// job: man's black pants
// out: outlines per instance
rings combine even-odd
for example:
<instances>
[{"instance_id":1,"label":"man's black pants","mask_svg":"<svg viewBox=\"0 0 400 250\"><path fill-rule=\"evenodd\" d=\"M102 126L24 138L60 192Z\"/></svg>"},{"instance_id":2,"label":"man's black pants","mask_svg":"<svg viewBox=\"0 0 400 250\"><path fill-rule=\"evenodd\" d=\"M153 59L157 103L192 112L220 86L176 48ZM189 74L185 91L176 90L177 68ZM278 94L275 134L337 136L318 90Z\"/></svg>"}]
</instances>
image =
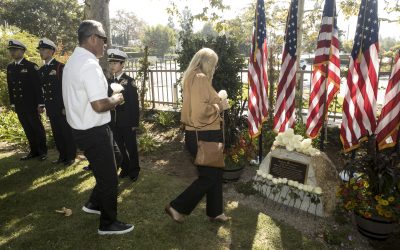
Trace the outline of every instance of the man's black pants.
<instances>
[{"instance_id":1,"label":"man's black pants","mask_svg":"<svg viewBox=\"0 0 400 250\"><path fill-rule=\"evenodd\" d=\"M56 147L59 152L59 159L67 161L74 160L76 156L76 146L73 137L72 133L71 128L67 122L65 116L60 115L58 116L49 116L51 126Z\"/></svg>"},{"instance_id":2,"label":"man's black pants","mask_svg":"<svg viewBox=\"0 0 400 250\"><path fill-rule=\"evenodd\" d=\"M136 137L136 131L132 131L132 127L116 127L114 134L115 140L122 156L122 161L121 168L122 166L122 171L132 178L138 176L140 171L138 151Z\"/></svg>"},{"instance_id":3,"label":"man's black pants","mask_svg":"<svg viewBox=\"0 0 400 250\"><path fill-rule=\"evenodd\" d=\"M99 205L101 213L100 220L100 227L107 226L116 221L117 215L117 196L118 180L113 145L113 135L108 125L101 125L103 126L96 127L86 130L72 130L75 141L77 145L84 153L89 162L96 180L96 184L89 199L90 202L96 205Z\"/></svg>"},{"instance_id":4,"label":"man's black pants","mask_svg":"<svg viewBox=\"0 0 400 250\"><path fill-rule=\"evenodd\" d=\"M47 154L46 137L45 131L42 123L40 115L36 112L27 112L29 113L18 112L17 115L26 135L30 146L30 152L33 156Z\"/></svg>"}]
</instances>

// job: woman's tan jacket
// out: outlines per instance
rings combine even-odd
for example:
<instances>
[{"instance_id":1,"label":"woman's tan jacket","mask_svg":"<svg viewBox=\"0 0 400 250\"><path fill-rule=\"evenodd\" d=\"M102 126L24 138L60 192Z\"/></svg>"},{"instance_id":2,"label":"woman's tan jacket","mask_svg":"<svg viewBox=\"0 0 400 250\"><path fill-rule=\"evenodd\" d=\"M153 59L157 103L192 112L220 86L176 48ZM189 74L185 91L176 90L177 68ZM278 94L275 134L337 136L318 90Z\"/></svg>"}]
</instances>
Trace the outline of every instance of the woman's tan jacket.
<instances>
[{"instance_id":1,"label":"woman's tan jacket","mask_svg":"<svg viewBox=\"0 0 400 250\"><path fill-rule=\"evenodd\" d=\"M222 109L221 100L212 85L211 80L204 74L196 71L188 77L186 82L184 82L183 91L183 104L181 112L181 121L185 126L185 130L197 130L201 131L208 130L220 130L220 125L221 121L220 112Z\"/></svg>"}]
</instances>

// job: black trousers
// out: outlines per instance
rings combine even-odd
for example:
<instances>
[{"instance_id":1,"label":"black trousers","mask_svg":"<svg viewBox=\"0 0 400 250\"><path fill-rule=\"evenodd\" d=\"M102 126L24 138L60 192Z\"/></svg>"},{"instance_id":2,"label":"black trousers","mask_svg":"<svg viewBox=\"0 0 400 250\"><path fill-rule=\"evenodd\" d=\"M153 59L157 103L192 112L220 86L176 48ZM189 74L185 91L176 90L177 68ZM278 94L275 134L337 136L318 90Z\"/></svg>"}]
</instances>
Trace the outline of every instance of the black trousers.
<instances>
[{"instance_id":1,"label":"black trousers","mask_svg":"<svg viewBox=\"0 0 400 250\"><path fill-rule=\"evenodd\" d=\"M140 171L138 151L137 144L136 135L136 131L132 131L132 127L115 127L115 133L114 131L115 140L118 146L120 152L122 156L122 160L121 167L123 172L127 173L129 177L134 177L138 176Z\"/></svg>"},{"instance_id":2,"label":"black trousers","mask_svg":"<svg viewBox=\"0 0 400 250\"><path fill-rule=\"evenodd\" d=\"M29 143L30 147L30 153L34 155L40 155L47 154L46 137L45 131L42 123L40 115L36 112L32 112L26 113L18 112L17 115L20 122L23 128Z\"/></svg>"},{"instance_id":3,"label":"black trousers","mask_svg":"<svg viewBox=\"0 0 400 250\"><path fill-rule=\"evenodd\" d=\"M96 184L90 196L89 201L99 206L101 211L100 222L100 227L107 226L114 222L117 216L117 196L118 180L113 145L113 135L108 125L101 125L103 126L96 127L86 130L78 130L72 129L73 135L77 146L84 151L84 154L88 160L96 180Z\"/></svg>"},{"instance_id":4,"label":"black trousers","mask_svg":"<svg viewBox=\"0 0 400 250\"><path fill-rule=\"evenodd\" d=\"M223 203L222 180L222 175L223 173L221 168L208 167L198 166L198 178L175 199L170 204L174 209L183 214L190 214L205 195L206 197L206 214L210 217L215 217L223 213ZM186 130L185 133L185 143L186 147L194 158L197 152L197 141L195 132ZM199 140L207 141L222 142L222 134L220 130L212 130L208 131L198 131Z\"/></svg>"},{"instance_id":5,"label":"black trousers","mask_svg":"<svg viewBox=\"0 0 400 250\"><path fill-rule=\"evenodd\" d=\"M66 117L62 115L57 116L49 116L49 118L54 138L57 150L59 151L59 159L67 161L75 159L76 155L76 145L73 138L72 131L70 126L67 122Z\"/></svg>"}]
</instances>

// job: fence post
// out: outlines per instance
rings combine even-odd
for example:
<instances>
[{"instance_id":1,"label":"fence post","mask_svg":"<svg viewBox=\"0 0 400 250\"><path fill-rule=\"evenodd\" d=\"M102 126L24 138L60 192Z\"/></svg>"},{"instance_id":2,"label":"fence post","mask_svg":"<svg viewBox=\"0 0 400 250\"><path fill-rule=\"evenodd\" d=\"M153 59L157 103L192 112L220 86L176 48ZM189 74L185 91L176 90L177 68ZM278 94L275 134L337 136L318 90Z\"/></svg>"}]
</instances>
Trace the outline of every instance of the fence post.
<instances>
[{"instance_id":1,"label":"fence post","mask_svg":"<svg viewBox=\"0 0 400 250\"><path fill-rule=\"evenodd\" d=\"M177 109L178 107L178 92L177 83L174 83L173 86L173 94L172 98L173 96L172 102L173 100L173 109Z\"/></svg>"},{"instance_id":2,"label":"fence post","mask_svg":"<svg viewBox=\"0 0 400 250\"><path fill-rule=\"evenodd\" d=\"M152 101L152 109L155 109L155 96L153 76L153 71L151 70L149 70L150 76L150 83L151 87L152 99L151 97Z\"/></svg>"}]
</instances>

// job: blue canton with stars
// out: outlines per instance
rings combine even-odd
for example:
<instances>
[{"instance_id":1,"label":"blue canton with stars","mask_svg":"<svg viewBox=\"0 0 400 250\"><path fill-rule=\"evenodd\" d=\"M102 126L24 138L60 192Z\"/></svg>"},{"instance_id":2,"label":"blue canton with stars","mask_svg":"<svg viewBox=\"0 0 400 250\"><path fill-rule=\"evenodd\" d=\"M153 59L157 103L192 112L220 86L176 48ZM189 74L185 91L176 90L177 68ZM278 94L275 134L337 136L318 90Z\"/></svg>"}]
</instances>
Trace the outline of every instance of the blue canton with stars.
<instances>
[{"instance_id":1,"label":"blue canton with stars","mask_svg":"<svg viewBox=\"0 0 400 250\"><path fill-rule=\"evenodd\" d=\"M378 41L378 37L379 27L377 9L377 0L362 0L359 12L356 33L352 52L352 56L354 60L355 60L360 52L360 47L362 52L368 50L370 46Z\"/></svg>"},{"instance_id":2,"label":"blue canton with stars","mask_svg":"<svg viewBox=\"0 0 400 250\"><path fill-rule=\"evenodd\" d=\"M265 13L264 0L258 0L257 3L257 7L256 12L257 10L256 17L257 17L254 24L256 29L257 29L255 33L257 42L257 48L261 50L264 42L266 38L266 20Z\"/></svg>"},{"instance_id":3,"label":"blue canton with stars","mask_svg":"<svg viewBox=\"0 0 400 250\"><path fill-rule=\"evenodd\" d=\"M290 10L289 15L287 19L286 33L285 38L285 49L292 57L296 57L297 37L297 20L298 4L298 0L292 0L290 7Z\"/></svg>"}]
</instances>

